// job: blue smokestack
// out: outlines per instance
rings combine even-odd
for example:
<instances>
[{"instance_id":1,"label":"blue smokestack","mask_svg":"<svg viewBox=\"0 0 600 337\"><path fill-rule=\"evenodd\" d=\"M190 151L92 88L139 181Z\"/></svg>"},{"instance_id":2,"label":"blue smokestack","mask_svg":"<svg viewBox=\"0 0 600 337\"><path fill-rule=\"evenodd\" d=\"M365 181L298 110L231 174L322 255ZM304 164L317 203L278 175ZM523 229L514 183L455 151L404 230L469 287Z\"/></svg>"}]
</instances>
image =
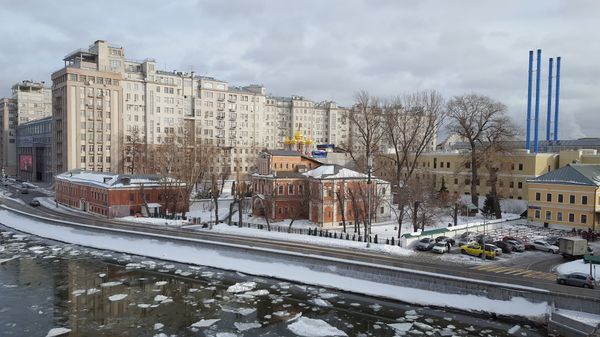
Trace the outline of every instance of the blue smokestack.
<instances>
[{"instance_id":1,"label":"blue smokestack","mask_svg":"<svg viewBox=\"0 0 600 337\"><path fill-rule=\"evenodd\" d=\"M541 53L541 49L537 49L536 70L536 85L535 100L534 123L534 153L538 153L538 143L539 139L538 136L539 130L538 126L539 122L539 99L540 77Z\"/></svg>"},{"instance_id":2,"label":"blue smokestack","mask_svg":"<svg viewBox=\"0 0 600 337\"><path fill-rule=\"evenodd\" d=\"M559 109L559 101L560 79L560 71L561 57L557 57L556 70L556 82L555 91L556 89L555 96L555 106L554 127L554 141L558 140L558 131Z\"/></svg>"},{"instance_id":3,"label":"blue smokestack","mask_svg":"<svg viewBox=\"0 0 600 337\"><path fill-rule=\"evenodd\" d=\"M532 78L533 56L533 50L529 50L529 56L528 79L528 89L527 104L527 108L526 141L525 148L529 151L531 146L530 142L531 136L530 132L531 126L531 106L532 84Z\"/></svg>"},{"instance_id":4,"label":"blue smokestack","mask_svg":"<svg viewBox=\"0 0 600 337\"><path fill-rule=\"evenodd\" d=\"M546 137L546 141L550 141L551 139L551 121L552 123L551 109L552 99L551 101L552 93L552 82L553 62L553 58L549 58L549 70L548 77L547 110L547 114Z\"/></svg>"}]
</instances>

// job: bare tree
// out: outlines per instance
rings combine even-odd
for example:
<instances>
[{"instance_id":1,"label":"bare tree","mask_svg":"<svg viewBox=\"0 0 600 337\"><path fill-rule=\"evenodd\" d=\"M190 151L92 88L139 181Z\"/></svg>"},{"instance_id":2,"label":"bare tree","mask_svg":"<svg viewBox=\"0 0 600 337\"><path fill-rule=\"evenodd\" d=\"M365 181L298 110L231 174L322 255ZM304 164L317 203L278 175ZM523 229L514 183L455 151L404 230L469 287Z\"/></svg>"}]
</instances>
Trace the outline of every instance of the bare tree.
<instances>
[{"instance_id":1,"label":"bare tree","mask_svg":"<svg viewBox=\"0 0 600 337\"><path fill-rule=\"evenodd\" d=\"M346 184L347 184L346 180L342 180L340 187L336 189L335 194L336 199L342 220L343 228L343 232L346 233L346 207L347 197ZM335 181L334 183L334 189L335 187Z\"/></svg>"},{"instance_id":2,"label":"bare tree","mask_svg":"<svg viewBox=\"0 0 600 337\"><path fill-rule=\"evenodd\" d=\"M299 185L297 185L299 190L300 198L295 205L291 208L290 217L290 222L288 226L288 233L291 232L292 226L295 221L296 220L307 216L306 211L310 204L312 197L312 190L309 186L311 182L303 181L299 181Z\"/></svg>"},{"instance_id":3,"label":"bare tree","mask_svg":"<svg viewBox=\"0 0 600 337\"><path fill-rule=\"evenodd\" d=\"M348 144L344 144L353 161L356 168L361 171L366 171L368 159L378 152L383 136L383 129L382 106L381 102L378 98L370 96L368 92L364 91L359 91L355 96L355 104L349 114L349 119L351 126L351 132L350 139Z\"/></svg>"},{"instance_id":4,"label":"bare tree","mask_svg":"<svg viewBox=\"0 0 600 337\"><path fill-rule=\"evenodd\" d=\"M124 146L122 147L123 151L123 156L121 159L124 171L132 174L139 173L147 173L146 153L148 152L148 144L137 127L134 127L126 137Z\"/></svg>"},{"instance_id":5,"label":"bare tree","mask_svg":"<svg viewBox=\"0 0 600 337\"><path fill-rule=\"evenodd\" d=\"M506 124L508 120L505 114L506 109L505 105L486 96L477 94L469 94L461 96L457 96L451 99L447 105L450 121L448 128L448 132L459 135L469 143L468 164L471 171L470 191L471 197L471 202L478 207L477 183L479 180L479 169L482 163L482 144L490 140L495 142L499 139L504 139L504 137L489 137L499 132L506 129Z\"/></svg>"}]
</instances>

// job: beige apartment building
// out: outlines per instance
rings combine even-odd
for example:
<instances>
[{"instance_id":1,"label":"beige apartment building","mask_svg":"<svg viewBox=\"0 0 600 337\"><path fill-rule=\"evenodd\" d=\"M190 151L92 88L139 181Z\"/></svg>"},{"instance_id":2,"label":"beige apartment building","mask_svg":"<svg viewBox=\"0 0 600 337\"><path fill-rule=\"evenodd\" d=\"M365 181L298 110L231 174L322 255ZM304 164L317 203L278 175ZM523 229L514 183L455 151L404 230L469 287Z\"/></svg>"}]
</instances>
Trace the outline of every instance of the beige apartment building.
<instances>
[{"instance_id":1,"label":"beige apartment building","mask_svg":"<svg viewBox=\"0 0 600 337\"><path fill-rule=\"evenodd\" d=\"M56 172L77 169L126 172L131 169L131 147L134 142L155 145L181 142L185 138L216 146L220 155L212 159L211 173L237 175L238 171L244 176L253 171L258 153L265 148L282 148L284 139L299 129L318 143L342 142L348 133L347 120L343 117L345 110L332 102L316 103L298 96L286 98L266 96L266 88L260 85L234 87L225 81L184 72L159 70L154 59L134 60L126 58L124 48L99 39L86 49L78 49L65 57L65 67L52 75L55 124Z\"/></svg>"},{"instance_id":2,"label":"beige apartment building","mask_svg":"<svg viewBox=\"0 0 600 337\"><path fill-rule=\"evenodd\" d=\"M16 147L16 134L17 126L28 122L37 120L51 116L52 112L51 107L51 89L42 82L37 82L26 80L12 86L12 96L9 98L4 98L0 99L0 164L3 174L12 175L16 174L18 165L18 161Z\"/></svg>"}]
</instances>

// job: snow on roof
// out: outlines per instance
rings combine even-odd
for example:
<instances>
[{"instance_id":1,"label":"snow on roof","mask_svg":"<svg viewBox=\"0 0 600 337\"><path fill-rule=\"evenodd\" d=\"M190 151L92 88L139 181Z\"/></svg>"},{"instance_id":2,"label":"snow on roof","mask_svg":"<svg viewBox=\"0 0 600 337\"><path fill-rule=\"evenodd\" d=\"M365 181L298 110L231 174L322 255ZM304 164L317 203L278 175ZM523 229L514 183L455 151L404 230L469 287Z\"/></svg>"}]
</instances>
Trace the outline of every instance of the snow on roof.
<instances>
[{"instance_id":1,"label":"snow on roof","mask_svg":"<svg viewBox=\"0 0 600 337\"><path fill-rule=\"evenodd\" d=\"M312 177L318 179L346 179L367 178L366 174L361 173L348 169L338 165L323 165L302 174L308 177Z\"/></svg>"},{"instance_id":2,"label":"snow on roof","mask_svg":"<svg viewBox=\"0 0 600 337\"><path fill-rule=\"evenodd\" d=\"M157 175L148 174L142 175L120 174L109 172L101 172L81 170L72 170L60 174L55 177L56 179L66 181L83 184L95 185L106 188L112 188L135 187L143 185L146 187L154 187L159 186L167 181L171 182L175 182L175 180L171 178L164 179ZM180 182L182 187L184 184Z\"/></svg>"}]
</instances>

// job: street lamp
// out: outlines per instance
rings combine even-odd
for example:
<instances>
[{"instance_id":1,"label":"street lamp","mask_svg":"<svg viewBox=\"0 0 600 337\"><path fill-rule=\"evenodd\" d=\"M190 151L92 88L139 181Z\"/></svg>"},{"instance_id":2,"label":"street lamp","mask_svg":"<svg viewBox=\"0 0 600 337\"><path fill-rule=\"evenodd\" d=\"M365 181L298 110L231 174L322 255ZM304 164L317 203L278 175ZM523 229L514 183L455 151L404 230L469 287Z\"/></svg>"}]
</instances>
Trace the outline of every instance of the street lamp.
<instances>
[{"instance_id":1,"label":"street lamp","mask_svg":"<svg viewBox=\"0 0 600 337\"><path fill-rule=\"evenodd\" d=\"M370 246L371 224L371 182L372 184L371 177L371 173L373 165L373 159L371 155L369 153L367 161L367 170L368 178L367 182L368 194L368 226L366 239L367 241L367 248L371 247Z\"/></svg>"}]
</instances>

